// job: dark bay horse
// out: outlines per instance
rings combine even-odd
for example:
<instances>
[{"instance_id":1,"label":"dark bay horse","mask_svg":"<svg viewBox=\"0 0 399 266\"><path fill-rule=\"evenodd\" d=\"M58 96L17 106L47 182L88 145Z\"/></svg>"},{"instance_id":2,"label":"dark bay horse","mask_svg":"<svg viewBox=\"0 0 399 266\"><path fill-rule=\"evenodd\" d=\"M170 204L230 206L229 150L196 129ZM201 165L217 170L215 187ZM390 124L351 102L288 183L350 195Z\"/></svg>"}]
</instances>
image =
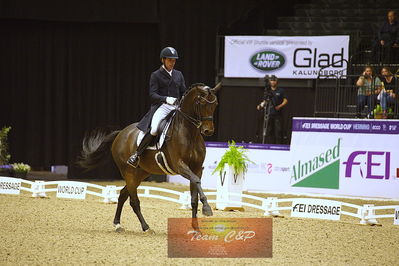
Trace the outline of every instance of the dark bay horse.
<instances>
[{"instance_id":1,"label":"dark bay horse","mask_svg":"<svg viewBox=\"0 0 399 266\"><path fill-rule=\"evenodd\" d=\"M161 149L170 168L176 173L188 179L190 183L192 218L196 218L198 209L198 195L203 205L202 210L204 216L213 216L212 210L208 203L201 186L202 167L206 152L204 140L202 135L208 136L212 135L214 131L213 114L218 103L216 93L221 86L220 82L215 88L208 87L203 84L193 84L182 98L167 132L168 139ZM141 182L151 174L165 174L154 159L156 150L146 150L141 156L138 169L127 164L128 157L137 149L136 140L140 131L134 123L119 131L114 131L108 134L97 130L84 138L82 153L78 163L82 168L93 169L100 165L108 158L107 154L111 151L113 159L126 183L119 195L116 213L114 219L114 225L117 231L121 231L120 218L124 203L130 196L130 205L137 216L144 232L152 232L145 220L140 209L140 203L137 193L137 189Z\"/></svg>"}]
</instances>

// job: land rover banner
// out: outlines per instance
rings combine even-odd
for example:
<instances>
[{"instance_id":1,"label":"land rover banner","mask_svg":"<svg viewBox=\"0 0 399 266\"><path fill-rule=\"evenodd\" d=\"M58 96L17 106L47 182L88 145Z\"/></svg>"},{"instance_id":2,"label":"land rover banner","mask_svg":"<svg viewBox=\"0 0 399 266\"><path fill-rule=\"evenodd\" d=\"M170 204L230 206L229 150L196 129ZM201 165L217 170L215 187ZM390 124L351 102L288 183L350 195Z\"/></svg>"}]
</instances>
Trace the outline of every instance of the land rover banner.
<instances>
[{"instance_id":1,"label":"land rover banner","mask_svg":"<svg viewBox=\"0 0 399 266\"><path fill-rule=\"evenodd\" d=\"M313 79L317 78L319 73L323 75L337 75L346 74L346 60L348 60L349 36L293 36L289 37L285 36L225 36L225 50L224 73L224 77L245 78L262 78L266 75L275 75L280 78L297 79Z\"/></svg>"}]
</instances>

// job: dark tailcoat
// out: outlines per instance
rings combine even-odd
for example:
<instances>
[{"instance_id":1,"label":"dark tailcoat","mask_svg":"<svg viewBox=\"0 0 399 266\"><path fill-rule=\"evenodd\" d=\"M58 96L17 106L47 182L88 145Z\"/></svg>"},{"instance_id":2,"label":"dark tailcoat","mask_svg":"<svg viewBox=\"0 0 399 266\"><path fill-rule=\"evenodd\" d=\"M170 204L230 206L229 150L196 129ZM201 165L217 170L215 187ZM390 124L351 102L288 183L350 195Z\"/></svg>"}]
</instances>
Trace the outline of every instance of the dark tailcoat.
<instances>
[{"instance_id":1,"label":"dark tailcoat","mask_svg":"<svg viewBox=\"0 0 399 266\"><path fill-rule=\"evenodd\" d=\"M150 128L152 118L155 112L161 104L166 103L166 97L174 97L180 99L184 93L186 89L185 82L183 75L180 71L173 69L171 77L162 66L151 74L150 81L149 94L151 102L151 108L141 120L137 126L141 131L147 132Z\"/></svg>"}]
</instances>

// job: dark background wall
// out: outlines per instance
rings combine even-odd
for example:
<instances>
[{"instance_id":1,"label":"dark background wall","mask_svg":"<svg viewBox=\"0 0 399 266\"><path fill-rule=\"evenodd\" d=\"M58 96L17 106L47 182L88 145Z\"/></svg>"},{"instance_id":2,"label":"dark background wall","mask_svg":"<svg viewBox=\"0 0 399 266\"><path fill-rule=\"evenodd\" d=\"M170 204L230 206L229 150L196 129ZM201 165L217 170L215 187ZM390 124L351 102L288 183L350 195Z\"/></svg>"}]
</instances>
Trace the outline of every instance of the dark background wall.
<instances>
[{"instance_id":1,"label":"dark background wall","mask_svg":"<svg viewBox=\"0 0 399 266\"><path fill-rule=\"evenodd\" d=\"M281 3L261 0L239 1L232 0L210 1L182 1L177 0L163 1L152 0L142 1L90 1L64 0L56 1L42 0L33 2L28 0L0 0L0 100L0 126L11 126L9 144L13 162L27 162L35 169L48 169L52 165L64 164L70 166L70 176L82 175L73 165L80 151L82 138L86 132L97 127L108 126L119 129L140 119L149 107L148 84L150 73L159 67L159 51L166 46L174 46L180 55L176 68L184 72L187 85L197 82L215 85L217 73L215 66L216 36L231 34L263 34L267 29L275 26L277 16L294 14L294 4L301 1L285 1ZM233 138L239 141L252 141L256 127L256 112L254 108L262 94L262 88L233 86L226 85L220 93L220 104L216 115L217 133L208 140L226 141ZM287 118L293 114L312 115L313 108L302 108L302 102L296 101L306 93L311 96L303 98L312 101L312 91L299 87L286 90L290 99L290 108L287 112ZM91 174L98 176L110 175L105 169Z\"/></svg>"}]
</instances>

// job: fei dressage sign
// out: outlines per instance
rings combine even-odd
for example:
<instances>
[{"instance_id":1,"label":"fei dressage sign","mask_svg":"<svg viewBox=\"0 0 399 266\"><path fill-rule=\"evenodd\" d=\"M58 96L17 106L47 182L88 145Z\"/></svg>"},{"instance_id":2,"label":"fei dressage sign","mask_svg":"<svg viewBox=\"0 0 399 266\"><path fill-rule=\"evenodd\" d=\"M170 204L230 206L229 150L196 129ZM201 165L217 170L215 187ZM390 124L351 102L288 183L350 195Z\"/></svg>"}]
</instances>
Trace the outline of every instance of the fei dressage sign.
<instances>
[{"instance_id":1,"label":"fei dressage sign","mask_svg":"<svg viewBox=\"0 0 399 266\"><path fill-rule=\"evenodd\" d=\"M331 220L340 220L341 211L341 207L342 203L337 201L319 199L301 198L292 200L291 216L294 217L309 218L313 218Z\"/></svg>"},{"instance_id":2,"label":"fei dressage sign","mask_svg":"<svg viewBox=\"0 0 399 266\"><path fill-rule=\"evenodd\" d=\"M297 79L316 79L319 74L326 75L346 75L348 55L349 43L349 36L225 36L225 41L224 76L236 78L262 78L266 75L274 74L280 78Z\"/></svg>"},{"instance_id":3,"label":"fei dressage sign","mask_svg":"<svg viewBox=\"0 0 399 266\"><path fill-rule=\"evenodd\" d=\"M21 180L16 178L2 177L0 177L0 194L10 194L19 195L20 193L21 184Z\"/></svg>"}]
</instances>

